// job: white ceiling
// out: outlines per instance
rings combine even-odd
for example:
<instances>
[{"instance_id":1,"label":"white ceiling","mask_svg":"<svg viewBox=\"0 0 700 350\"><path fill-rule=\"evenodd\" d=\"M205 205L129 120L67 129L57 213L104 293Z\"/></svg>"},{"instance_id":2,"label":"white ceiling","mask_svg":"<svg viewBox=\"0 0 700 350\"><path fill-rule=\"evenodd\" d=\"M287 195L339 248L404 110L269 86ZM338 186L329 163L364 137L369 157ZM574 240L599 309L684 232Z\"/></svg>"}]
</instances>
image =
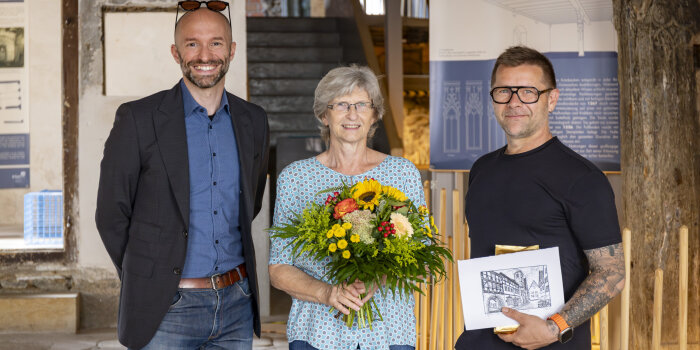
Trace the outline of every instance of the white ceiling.
<instances>
[{"instance_id":1,"label":"white ceiling","mask_svg":"<svg viewBox=\"0 0 700 350\"><path fill-rule=\"evenodd\" d=\"M577 13L580 11L585 22L594 21L611 21L613 16L612 0L483 0L518 14L546 24L553 24L574 23L578 22Z\"/></svg>"}]
</instances>

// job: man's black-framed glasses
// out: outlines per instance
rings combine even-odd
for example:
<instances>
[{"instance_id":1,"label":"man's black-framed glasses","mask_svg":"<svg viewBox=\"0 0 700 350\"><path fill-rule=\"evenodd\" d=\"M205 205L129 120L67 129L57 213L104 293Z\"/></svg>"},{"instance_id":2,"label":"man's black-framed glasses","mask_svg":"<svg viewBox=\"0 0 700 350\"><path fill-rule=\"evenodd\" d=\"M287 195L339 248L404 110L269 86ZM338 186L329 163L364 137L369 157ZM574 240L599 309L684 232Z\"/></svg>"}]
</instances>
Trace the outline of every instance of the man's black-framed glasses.
<instances>
[{"instance_id":1,"label":"man's black-framed glasses","mask_svg":"<svg viewBox=\"0 0 700 350\"><path fill-rule=\"evenodd\" d=\"M228 17L229 23L231 22L230 9L229 3L225 1L214 0L206 1L190 0L188 1L179 1L177 6L176 17L176 27L179 16L179 9L181 8L186 12L198 10L204 4L208 10L219 12L223 12L225 9L228 10Z\"/></svg>"},{"instance_id":2,"label":"man's black-framed glasses","mask_svg":"<svg viewBox=\"0 0 700 350\"><path fill-rule=\"evenodd\" d=\"M347 112L354 106L357 113L362 114L370 112L374 107L371 102L359 102L352 104L345 102L340 102L336 103L327 105L327 108L334 111L342 113Z\"/></svg>"},{"instance_id":3,"label":"man's black-framed glasses","mask_svg":"<svg viewBox=\"0 0 700 350\"><path fill-rule=\"evenodd\" d=\"M490 92L493 102L499 104L506 104L510 102L514 94L517 95L521 102L525 104L531 104L539 102L540 95L554 90L554 88L549 88L541 91L534 87L528 86L503 86L501 87L494 87Z\"/></svg>"}]
</instances>

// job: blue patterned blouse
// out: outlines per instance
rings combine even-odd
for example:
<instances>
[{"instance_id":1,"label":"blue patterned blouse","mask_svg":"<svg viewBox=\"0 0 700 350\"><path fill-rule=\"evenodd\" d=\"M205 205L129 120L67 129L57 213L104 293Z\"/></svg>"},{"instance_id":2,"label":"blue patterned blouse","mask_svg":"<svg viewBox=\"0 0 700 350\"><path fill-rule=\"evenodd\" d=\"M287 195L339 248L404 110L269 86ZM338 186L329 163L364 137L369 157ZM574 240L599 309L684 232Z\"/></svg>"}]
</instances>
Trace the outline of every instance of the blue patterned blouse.
<instances>
[{"instance_id":1,"label":"blue patterned blouse","mask_svg":"<svg viewBox=\"0 0 700 350\"><path fill-rule=\"evenodd\" d=\"M412 295L405 297L397 293L395 298L390 291L383 298L379 290L374 297L385 321L373 320L373 331L367 327L358 329L356 324L349 328L331 314L328 305L299 300L294 298L287 326L287 341L302 340L321 350L357 349L358 345L364 350L386 350L391 345L406 345L415 346L416 336L414 308L415 303ZM353 185L367 177L372 177L384 185L390 185L402 191L417 205L425 205L424 195L418 170L411 162L403 158L388 156L378 166L362 174L350 176L344 175L324 166L314 157L292 163L283 170L278 179L273 225L278 225L288 221L291 213L300 213L311 199L322 204L327 195L314 196L321 190L344 183ZM316 279L329 283L328 279L323 277L326 262L318 262L304 256L294 259L286 240L272 238L269 264L286 264L293 265Z\"/></svg>"}]
</instances>

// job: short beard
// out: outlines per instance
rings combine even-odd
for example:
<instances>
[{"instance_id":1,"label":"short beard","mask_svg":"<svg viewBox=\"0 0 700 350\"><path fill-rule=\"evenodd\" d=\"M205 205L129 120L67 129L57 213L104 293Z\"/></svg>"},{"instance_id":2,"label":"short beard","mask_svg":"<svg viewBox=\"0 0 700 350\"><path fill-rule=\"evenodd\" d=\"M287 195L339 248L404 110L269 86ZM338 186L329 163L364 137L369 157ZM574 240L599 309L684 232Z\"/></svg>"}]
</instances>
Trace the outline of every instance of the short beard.
<instances>
[{"instance_id":1,"label":"short beard","mask_svg":"<svg viewBox=\"0 0 700 350\"><path fill-rule=\"evenodd\" d=\"M196 86L202 89L211 88L217 84L223 79L227 72L229 67L229 60L214 60L205 62L200 60L196 61L185 62L180 54L178 49L177 52L179 59L182 72L184 77L185 77ZM192 66L200 64L220 64L221 68L218 74L212 77L207 77L198 79L193 75Z\"/></svg>"}]
</instances>

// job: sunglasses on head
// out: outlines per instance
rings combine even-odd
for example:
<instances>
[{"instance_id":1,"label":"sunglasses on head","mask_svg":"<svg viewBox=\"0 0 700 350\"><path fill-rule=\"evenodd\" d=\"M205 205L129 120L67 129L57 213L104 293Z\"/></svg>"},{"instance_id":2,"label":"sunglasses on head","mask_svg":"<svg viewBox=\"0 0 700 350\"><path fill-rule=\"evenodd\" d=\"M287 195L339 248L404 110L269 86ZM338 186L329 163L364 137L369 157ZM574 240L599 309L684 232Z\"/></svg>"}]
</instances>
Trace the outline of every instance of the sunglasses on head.
<instances>
[{"instance_id":1,"label":"sunglasses on head","mask_svg":"<svg viewBox=\"0 0 700 350\"><path fill-rule=\"evenodd\" d=\"M221 12L226 9L228 9L228 20L230 24L230 12L229 3L225 1L220 1L216 0L212 1L203 1L191 0L189 1L179 1L177 6L175 26L177 29L177 25L179 16L179 9L182 8L185 12L195 11L199 9L202 5L202 4L206 5L206 8L212 11Z\"/></svg>"},{"instance_id":2,"label":"sunglasses on head","mask_svg":"<svg viewBox=\"0 0 700 350\"><path fill-rule=\"evenodd\" d=\"M186 11L192 11L196 10L200 8L203 3L209 10L216 11L222 11L229 6L228 2L224 1L200 1L195 0L191 1L179 1L177 6Z\"/></svg>"}]
</instances>

